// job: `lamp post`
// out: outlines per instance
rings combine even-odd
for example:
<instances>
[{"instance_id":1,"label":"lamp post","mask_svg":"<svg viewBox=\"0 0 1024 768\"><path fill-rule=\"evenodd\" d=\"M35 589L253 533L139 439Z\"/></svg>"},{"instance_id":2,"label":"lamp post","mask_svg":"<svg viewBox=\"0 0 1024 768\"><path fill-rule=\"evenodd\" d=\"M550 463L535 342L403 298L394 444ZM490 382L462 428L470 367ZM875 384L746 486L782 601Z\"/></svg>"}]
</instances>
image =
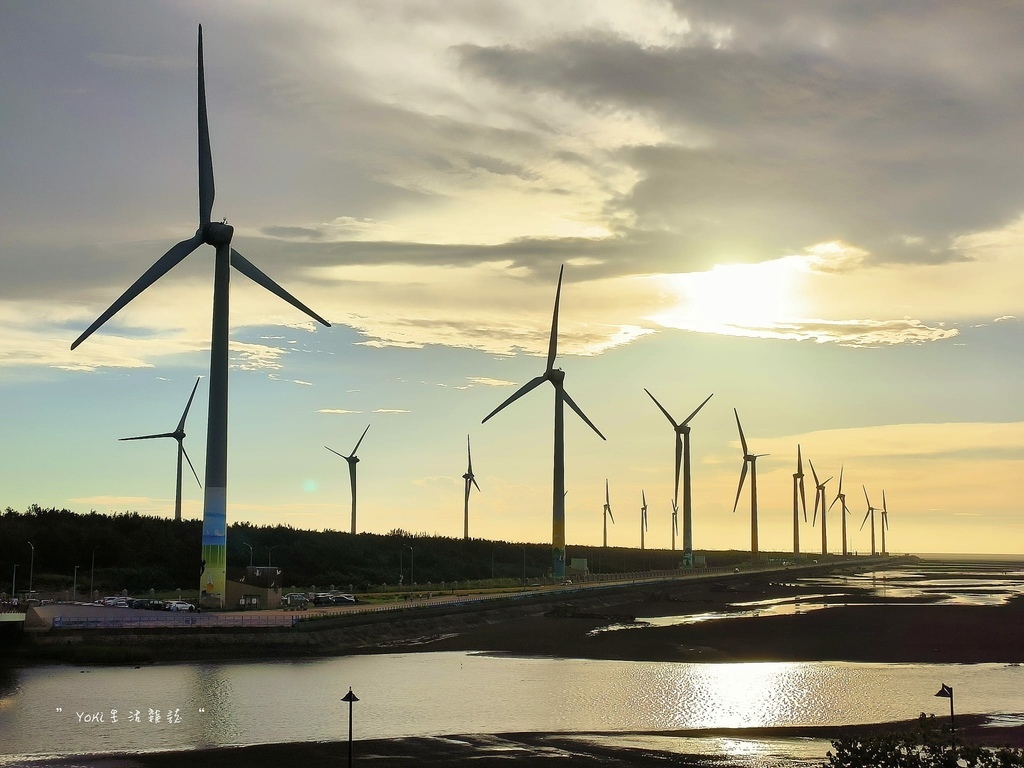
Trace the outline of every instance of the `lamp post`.
<instances>
[{"instance_id":1,"label":"lamp post","mask_svg":"<svg viewBox=\"0 0 1024 768\"><path fill-rule=\"evenodd\" d=\"M72 598L72 602L77 602L77 571L79 568L79 566L75 564L74 569L73 581Z\"/></svg>"},{"instance_id":2,"label":"lamp post","mask_svg":"<svg viewBox=\"0 0 1024 768\"><path fill-rule=\"evenodd\" d=\"M353 730L353 703L360 700L354 694L350 686L349 692L340 700L349 704L349 718L348 741L348 766L351 768L352 764L352 752Z\"/></svg>"},{"instance_id":3,"label":"lamp post","mask_svg":"<svg viewBox=\"0 0 1024 768\"><path fill-rule=\"evenodd\" d=\"M277 544L279 545L274 545L268 548L268 567L272 566L272 560L271 560L273 548L274 549L281 545Z\"/></svg>"},{"instance_id":4,"label":"lamp post","mask_svg":"<svg viewBox=\"0 0 1024 768\"><path fill-rule=\"evenodd\" d=\"M403 548L403 554L406 547L410 550L410 588L414 583L414 551L412 545L405 545Z\"/></svg>"},{"instance_id":5,"label":"lamp post","mask_svg":"<svg viewBox=\"0 0 1024 768\"><path fill-rule=\"evenodd\" d=\"M32 542L28 540L27 544L28 543L31 549L30 564L29 592L29 596L31 599L32 595L33 571L34 569L34 546Z\"/></svg>"},{"instance_id":6,"label":"lamp post","mask_svg":"<svg viewBox=\"0 0 1024 768\"><path fill-rule=\"evenodd\" d=\"M526 579L526 546L520 546L523 552L523 586L525 590L527 582Z\"/></svg>"},{"instance_id":7,"label":"lamp post","mask_svg":"<svg viewBox=\"0 0 1024 768\"><path fill-rule=\"evenodd\" d=\"M16 599L17 595L16 588L16 574L18 565L16 562L13 569L12 584L12 598Z\"/></svg>"},{"instance_id":8,"label":"lamp post","mask_svg":"<svg viewBox=\"0 0 1024 768\"><path fill-rule=\"evenodd\" d=\"M95 559L95 553L100 545L96 545L92 551L91 571L90 588L90 599L94 599L94 581Z\"/></svg>"},{"instance_id":9,"label":"lamp post","mask_svg":"<svg viewBox=\"0 0 1024 768\"><path fill-rule=\"evenodd\" d=\"M245 546L247 546L250 550L250 569L253 565L253 549L252 545L243 542Z\"/></svg>"},{"instance_id":10,"label":"lamp post","mask_svg":"<svg viewBox=\"0 0 1024 768\"><path fill-rule=\"evenodd\" d=\"M952 687L942 683L939 692L934 695L937 697L941 697L948 698L950 702L950 723L951 733L955 732L954 712L953 689Z\"/></svg>"}]
</instances>

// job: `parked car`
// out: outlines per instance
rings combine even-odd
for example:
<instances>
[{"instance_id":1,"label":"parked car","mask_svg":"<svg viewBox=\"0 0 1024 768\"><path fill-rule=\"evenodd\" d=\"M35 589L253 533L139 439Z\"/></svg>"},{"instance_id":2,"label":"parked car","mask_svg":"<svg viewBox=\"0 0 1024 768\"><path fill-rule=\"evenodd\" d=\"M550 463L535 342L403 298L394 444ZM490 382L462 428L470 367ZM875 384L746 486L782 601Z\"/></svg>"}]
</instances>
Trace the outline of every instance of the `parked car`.
<instances>
[{"instance_id":1,"label":"parked car","mask_svg":"<svg viewBox=\"0 0 1024 768\"><path fill-rule=\"evenodd\" d=\"M183 611L196 612L197 608L192 604L182 601L175 600L166 602L166 610L175 611Z\"/></svg>"}]
</instances>

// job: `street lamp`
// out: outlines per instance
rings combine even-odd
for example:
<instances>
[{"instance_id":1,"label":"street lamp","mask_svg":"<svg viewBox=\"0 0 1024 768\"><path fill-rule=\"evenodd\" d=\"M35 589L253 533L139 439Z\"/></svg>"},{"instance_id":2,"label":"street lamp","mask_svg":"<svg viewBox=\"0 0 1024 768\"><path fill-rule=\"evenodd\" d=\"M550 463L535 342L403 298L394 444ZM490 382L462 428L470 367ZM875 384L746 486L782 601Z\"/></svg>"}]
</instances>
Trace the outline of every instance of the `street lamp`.
<instances>
[{"instance_id":1,"label":"street lamp","mask_svg":"<svg viewBox=\"0 0 1024 768\"><path fill-rule=\"evenodd\" d=\"M243 544L249 548L250 550L250 569L253 565L253 549L252 545L243 542Z\"/></svg>"},{"instance_id":2,"label":"street lamp","mask_svg":"<svg viewBox=\"0 0 1024 768\"><path fill-rule=\"evenodd\" d=\"M16 599L17 595L16 588L16 574L18 565L16 562L13 569L12 584L12 598Z\"/></svg>"},{"instance_id":3,"label":"street lamp","mask_svg":"<svg viewBox=\"0 0 1024 768\"><path fill-rule=\"evenodd\" d=\"M272 566L272 562L271 558L273 549L274 549L280 546L280 544L274 545L268 548L268 567Z\"/></svg>"},{"instance_id":4,"label":"street lamp","mask_svg":"<svg viewBox=\"0 0 1024 768\"><path fill-rule=\"evenodd\" d=\"M414 551L412 545L404 545L403 548L403 555L404 553L404 549L407 548L410 550L410 588L414 583Z\"/></svg>"},{"instance_id":5,"label":"street lamp","mask_svg":"<svg viewBox=\"0 0 1024 768\"><path fill-rule=\"evenodd\" d=\"M34 546L32 542L28 541L29 546L31 547L30 568L29 591L29 597L32 598L32 584L33 580L34 560Z\"/></svg>"},{"instance_id":6,"label":"street lamp","mask_svg":"<svg viewBox=\"0 0 1024 768\"><path fill-rule=\"evenodd\" d=\"M95 558L95 553L100 545L96 545L92 551L91 575L90 586L90 598L93 599L94 591L94 580Z\"/></svg>"},{"instance_id":7,"label":"street lamp","mask_svg":"<svg viewBox=\"0 0 1024 768\"><path fill-rule=\"evenodd\" d=\"M74 568L73 583L72 598L72 602L77 602L77 570L79 569L79 565L75 565Z\"/></svg>"},{"instance_id":8,"label":"street lamp","mask_svg":"<svg viewBox=\"0 0 1024 768\"><path fill-rule=\"evenodd\" d=\"M520 546L523 552L523 586L525 590L526 584L526 546Z\"/></svg>"},{"instance_id":9,"label":"street lamp","mask_svg":"<svg viewBox=\"0 0 1024 768\"><path fill-rule=\"evenodd\" d=\"M350 686L349 692L340 700L349 704L349 721L348 744L348 762L349 768L352 766L352 752L353 730L353 703L360 700L354 694Z\"/></svg>"}]
</instances>

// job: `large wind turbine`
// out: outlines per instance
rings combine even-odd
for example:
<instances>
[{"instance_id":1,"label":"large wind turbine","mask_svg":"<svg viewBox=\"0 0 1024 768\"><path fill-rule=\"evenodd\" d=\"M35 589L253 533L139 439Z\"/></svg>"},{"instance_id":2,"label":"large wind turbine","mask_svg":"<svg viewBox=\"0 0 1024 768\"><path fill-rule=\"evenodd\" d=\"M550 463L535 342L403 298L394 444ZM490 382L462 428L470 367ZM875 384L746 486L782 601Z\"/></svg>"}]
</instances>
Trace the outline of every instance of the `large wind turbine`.
<instances>
[{"instance_id":1,"label":"large wind turbine","mask_svg":"<svg viewBox=\"0 0 1024 768\"><path fill-rule=\"evenodd\" d=\"M748 449L737 412L734 407L735 415L743 452L743 462L733 513L735 513L743 486L749 463L751 474L751 553L752 559L756 561L758 556L757 496L756 473L756 459L770 454L751 454Z\"/></svg>"},{"instance_id":2,"label":"large wind turbine","mask_svg":"<svg viewBox=\"0 0 1024 768\"><path fill-rule=\"evenodd\" d=\"M197 377L197 379L178 424L174 432L147 435L119 439L125 441L165 438L171 438L176 440L178 444L177 473L175 503L175 521L181 522L182 482L182 457L184 457L202 489L202 485L183 445L183 441L186 435L184 428L186 419L201 377Z\"/></svg>"},{"instance_id":3,"label":"large wind turbine","mask_svg":"<svg viewBox=\"0 0 1024 768\"><path fill-rule=\"evenodd\" d=\"M641 522L641 531L640 546L641 550L645 550L645 534L648 526L647 513L647 505L644 491L642 490Z\"/></svg>"},{"instance_id":4,"label":"large wind turbine","mask_svg":"<svg viewBox=\"0 0 1024 768\"><path fill-rule=\"evenodd\" d=\"M360 460L356 453L370 425L367 425L350 455L344 455L326 446L323 446L331 452L347 461L349 470L351 493L351 534L356 534L357 530L356 524L357 500L356 466Z\"/></svg>"},{"instance_id":5,"label":"large wind turbine","mask_svg":"<svg viewBox=\"0 0 1024 768\"><path fill-rule=\"evenodd\" d=\"M610 504L608 481L606 478L606 499L603 508L603 547L607 548L607 530L608 518L610 517L613 524L615 523Z\"/></svg>"},{"instance_id":6,"label":"large wind turbine","mask_svg":"<svg viewBox=\"0 0 1024 768\"><path fill-rule=\"evenodd\" d=\"M674 507L678 507L680 475L680 464L683 463L683 540L684 562L685 566L691 566L693 558L692 531L692 511L690 478L689 423L714 394L708 396L682 423L677 423L655 397L645 387L645 391L666 417L675 430L675 462ZM673 530L673 551L675 548L675 530Z\"/></svg>"},{"instance_id":7,"label":"large wind turbine","mask_svg":"<svg viewBox=\"0 0 1024 768\"><path fill-rule=\"evenodd\" d=\"M820 483L819 481L810 458L809 463L815 483L815 496L814 513L812 521L812 527L816 522L817 514L820 502L820 506L822 513L822 546L821 555L828 555L827 543L826 506L827 502L826 489L826 485L832 478L831 476Z\"/></svg>"},{"instance_id":8,"label":"large wind turbine","mask_svg":"<svg viewBox=\"0 0 1024 768\"><path fill-rule=\"evenodd\" d=\"M874 512L878 510L872 506L866 490L866 486L862 484L867 506L867 512L860 528L862 530L869 516L871 520L871 555L876 556L875 521Z\"/></svg>"},{"instance_id":9,"label":"large wind turbine","mask_svg":"<svg viewBox=\"0 0 1024 768\"><path fill-rule=\"evenodd\" d=\"M836 502L841 500L842 539L842 554L845 558L848 554L847 539L847 526L846 517L849 513L846 503L846 496L842 491L842 484L844 467L841 465L841 473L839 478L839 482L837 494L834 500L829 506L829 512Z\"/></svg>"},{"instance_id":10,"label":"large wind turbine","mask_svg":"<svg viewBox=\"0 0 1024 768\"><path fill-rule=\"evenodd\" d=\"M560 269L556 293L546 369L544 373L530 381L514 393L483 419L484 423L507 406L544 382L549 381L554 389L554 448L553 471L553 519L552 523L553 555L553 574L556 579L563 579L565 574L565 555L564 450L564 423L563 404L567 404L602 440L606 439L564 389L565 372L554 367L557 349L557 323L563 265Z\"/></svg>"},{"instance_id":11,"label":"large wind turbine","mask_svg":"<svg viewBox=\"0 0 1024 768\"><path fill-rule=\"evenodd\" d=\"M472 468L470 441L469 435L467 435L467 444L468 466L467 472L462 476L465 482L464 505L464 539L469 540L469 500L471 489L471 485L476 487L479 492L481 490L475 478Z\"/></svg>"},{"instance_id":12,"label":"large wind turbine","mask_svg":"<svg viewBox=\"0 0 1024 768\"><path fill-rule=\"evenodd\" d=\"M233 228L225 222L211 221L215 190L207 114L203 59L202 30L200 25L198 48L198 104L199 226L194 236L176 244L156 262L70 345L74 349L138 295L204 243L215 247L209 406L200 588L202 604L213 607L223 607L226 587L226 527L228 371L229 317L229 281L232 267L325 326L330 324L299 301L231 247Z\"/></svg>"},{"instance_id":13,"label":"large wind turbine","mask_svg":"<svg viewBox=\"0 0 1024 768\"><path fill-rule=\"evenodd\" d=\"M794 557L799 556L800 552L799 545L799 529L798 500L802 504L804 521L807 522L804 477L802 469L802 459L800 446L798 443L798 457L797 472L793 474L793 525L794 547Z\"/></svg>"}]
</instances>

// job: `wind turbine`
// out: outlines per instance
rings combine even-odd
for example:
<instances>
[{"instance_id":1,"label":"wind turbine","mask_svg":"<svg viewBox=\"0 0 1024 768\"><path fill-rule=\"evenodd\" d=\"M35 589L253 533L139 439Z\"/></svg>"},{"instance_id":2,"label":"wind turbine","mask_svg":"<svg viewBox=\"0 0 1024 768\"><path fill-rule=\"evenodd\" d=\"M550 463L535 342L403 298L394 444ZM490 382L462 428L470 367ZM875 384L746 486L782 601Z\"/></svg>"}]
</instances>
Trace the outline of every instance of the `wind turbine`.
<instances>
[{"instance_id":1,"label":"wind turbine","mask_svg":"<svg viewBox=\"0 0 1024 768\"><path fill-rule=\"evenodd\" d=\"M534 378L514 393L483 419L482 424L507 406L544 382L549 381L554 389L554 446L553 469L553 518L552 522L553 574L556 579L563 579L565 574L565 560L564 445L564 423L563 404L567 404L602 440L606 439L564 389L565 372L554 367L557 349L557 323L563 265L560 270L555 300L546 369L543 374Z\"/></svg>"},{"instance_id":2,"label":"wind turbine","mask_svg":"<svg viewBox=\"0 0 1024 768\"><path fill-rule=\"evenodd\" d=\"M173 432L156 434L125 438L120 438L121 441L127 441L166 438L176 439L178 446L176 492L175 499L175 522L181 522L182 482L182 456L187 461L200 487L203 487L183 445L183 441L186 435L184 428L187 416L201 377L198 377L176 428Z\"/></svg>"},{"instance_id":3,"label":"wind turbine","mask_svg":"<svg viewBox=\"0 0 1024 768\"><path fill-rule=\"evenodd\" d=\"M680 464L683 463L683 540L684 562L685 566L691 566L693 557L692 544L692 511L690 478L689 423L714 394L708 396L682 423L677 423L655 397L645 387L645 391L666 417L675 430L675 460L674 507L678 506L680 475ZM675 530L674 528L672 549L675 550Z\"/></svg>"},{"instance_id":4,"label":"wind turbine","mask_svg":"<svg viewBox=\"0 0 1024 768\"><path fill-rule=\"evenodd\" d=\"M215 189L207 113L203 58L202 29L200 25L198 41L198 105L199 227L193 236L174 245L159 259L70 345L74 349L137 296L204 243L215 247L210 384L200 586L202 604L223 608L226 588L226 527L227 443L229 312L229 281L232 267L325 326L330 324L299 301L231 247L233 228L224 221L211 221Z\"/></svg>"},{"instance_id":5,"label":"wind turbine","mask_svg":"<svg viewBox=\"0 0 1024 768\"><path fill-rule=\"evenodd\" d=\"M356 477L356 465L360 460L356 455L357 450L370 426L368 424L350 455L344 455L324 445L324 447L331 452L347 461L349 470L351 491L351 534L356 534L356 502L357 498Z\"/></svg>"},{"instance_id":6,"label":"wind turbine","mask_svg":"<svg viewBox=\"0 0 1024 768\"><path fill-rule=\"evenodd\" d=\"M464 539L469 540L469 500L471 489L471 485L476 486L477 490L481 490L475 478L472 468L470 444L470 438L467 434L467 444L468 466L467 472L462 476L465 482L464 509Z\"/></svg>"},{"instance_id":7,"label":"wind turbine","mask_svg":"<svg viewBox=\"0 0 1024 768\"><path fill-rule=\"evenodd\" d=\"M822 512L822 555L828 555L827 544L826 505L827 501L826 490L826 485L832 478L831 476L820 483L819 481L810 458L809 463L815 483L815 496L814 513L811 526L815 525L819 504Z\"/></svg>"},{"instance_id":8,"label":"wind turbine","mask_svg":"<svg viewBox=\"0 0 1024 768\"><path fill-rule=\"evenodd\" d=\"M612 513L609 495L608 481L606 478L606 500L603 509L603 547L607 548L607 526L608 518L610 517L613 524L615 523Z\"/></svg>"},{"instance_id":9,"label":"wind turbine","mask_svg":"<svg viewBox=\"0 0 1024 768\"><path fill-rule=\"evenodd\" d=\"M751 474L751 551L752 559L756 561L758 556L757 496L756 473L756 459L770 454L751 454L748 449L737 412L734 407L735 415L743 452L743 463L733 512L735 513L743 486L749 463Z\"/></svg>"},{"instance_id":10,"label":"wind turbine","mask_svg":"<svg viewBox=\"0 0 1024 768\"><path fill-rule=\"evenodd\" d=\"M881 515L881 554L884 556L888 554L886 547L885 533L888 527L888 523L887 512L884 489L882 490L883 505Z\"/></svg>"},{"instance_id":11,"label":"wind turbine","mask_svg":"<svg viewBox=\"0 0 1024 768\"><path fill-rule=\"evenodd\" d=\"M802 459L800 446L798 443L798 459L797 472L793 474L793 525L794 547L794 558L800 554L799 543L798 495L803 508L803 512L804 522L807 523L806 512L806 506L804 476L802 469Z\"/></svg>"},{"instance_id":12,"label":"wind turbine","mask_svg":"<svg viewBox=\"0 0 1024 768\"><path fill-rule=\"evenodd\" d=\"M876 556L875 537L875 522L874 513L878 509L871 506L866 487L862 483L862 489L863 489L867 505L867 512L860 528L862 530L869 516L871 520L871 555Z\"/></svg>"},{"instance_id":13,"label":"wind turbine","mask_svg":"<svg viewBox=\"0 0 1024 768\"><path fill-rule=\"evenodd\" d=\"M645 535L648 525L646 500L644 491L642 489L641 525L641 550L645 550Z\"/></svg>"},{"instance_id":14,"label":"wind turbine","mask_svg":"<svg viewBox=\"0 0 1024 768\"><path fill-rule=\"evenodd\" d=\"M837 494L834 500L829 506L829 512L836 502L841 500L842 540L842 554L844 557L848 555L847 540L847 526L846 517L849 512L846 503L846 496L842 491L842 484L844 467L842 465Z\"/></svg>"}]
</instances>

